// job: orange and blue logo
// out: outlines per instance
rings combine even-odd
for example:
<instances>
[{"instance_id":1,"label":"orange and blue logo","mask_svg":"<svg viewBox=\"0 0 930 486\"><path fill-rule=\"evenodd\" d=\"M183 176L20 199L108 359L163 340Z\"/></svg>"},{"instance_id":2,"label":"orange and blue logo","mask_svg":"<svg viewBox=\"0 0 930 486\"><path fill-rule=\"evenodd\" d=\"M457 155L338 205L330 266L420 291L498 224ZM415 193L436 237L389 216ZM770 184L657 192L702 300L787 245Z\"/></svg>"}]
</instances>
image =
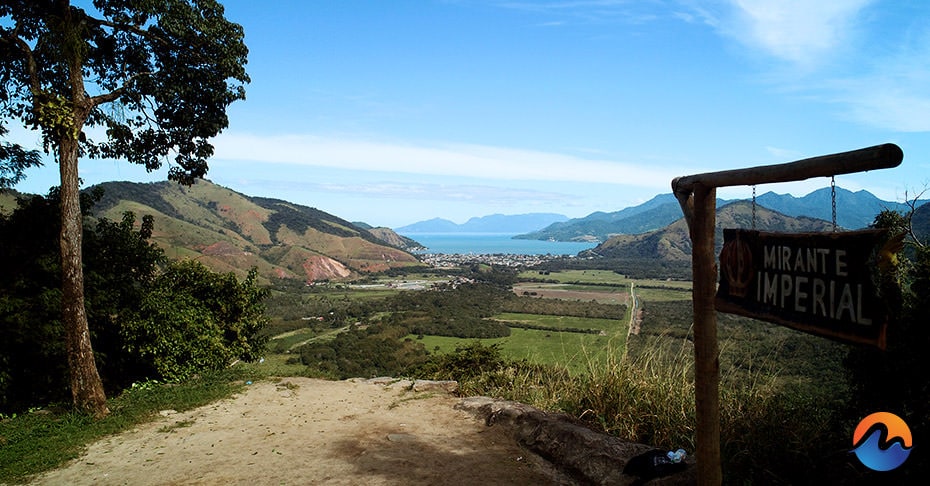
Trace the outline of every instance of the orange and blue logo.
<instances>
[{"instance_id":1,"label":"orange and blue logo","mask_svg":"<svg viewBox=\"0 0 930 486\"><path fill-rule=\"evenodd\" d=\"M857 426L853 435L853 451L862 464L875 471L890 471L902 465L908 457L913 446L911 431L905 422L899 416L886 412L876 412L864 418Z\"/></svg>"}]
</instances>

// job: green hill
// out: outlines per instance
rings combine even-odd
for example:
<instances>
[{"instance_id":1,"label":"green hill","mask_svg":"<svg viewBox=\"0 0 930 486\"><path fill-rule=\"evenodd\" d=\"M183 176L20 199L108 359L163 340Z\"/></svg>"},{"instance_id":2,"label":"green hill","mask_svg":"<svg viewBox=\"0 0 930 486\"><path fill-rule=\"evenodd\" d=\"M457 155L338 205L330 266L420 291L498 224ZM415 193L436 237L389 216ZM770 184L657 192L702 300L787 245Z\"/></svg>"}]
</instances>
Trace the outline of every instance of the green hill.
<instances>
[{"instance_id":1,"label":"green hill","mask_svg":"<svg viewBox=\"0 0 930 486\"><path fill-rule=\"evenodd\" d=\"M665 262L690 262L691 258L692 242L688 235L688 228L685 219L681 218L662 229L636 235L616 235L594 248L580 253L579 256L586 257L638 260L649 259ZM806 217L792 217L758 206L756 206L756 229L767 231L800 232L832 231L832 222ZM716 234L717 254L723 243L722 228L752 228L752 204L747 201L739 201L719 208L716 215Z\"/></svg>"},{"instance_id":2,"label":"green hill","mask_svg":"<svg viewBox=\"0 0 930 486\"><path fill-rule=\"evenodd\" d=\"M9 214L17 207L17 203L16 198L20 195L17 191L10 189L5 190L0 190L0 215Z\"/></svg>"},{"instance_id":3,"label":"green hill","mask_svg":"<svg viewBox=\"0 0 930 486\"><path fill-rule=\"evenodd\" d=\"M147 183L109 182L98 185L105 190L103 197L94 208L94 214L118 220L124 211L133 211L139 218L150 213L156 220L152 239L167 251L169 258L194 258L219 271L231 271L242 274L255 265L264 278L301 278L309 281L347 278L359 274L418 264L416 258L408 253L385 243L370 232L347 221L317 209L271 198L250 197L202 179L189 188L170 182Z\"/></svg>"},{"instance_id":4,"label":"green hill","mask_svg":"<svg viewBox=\"0 0 930 486\"><path fill-rule=\"evenodd\" d=\"M912 216L913 233L925 244L930 244L930 203L926 203L916 209Z\"/></svg>"}]
</instances>

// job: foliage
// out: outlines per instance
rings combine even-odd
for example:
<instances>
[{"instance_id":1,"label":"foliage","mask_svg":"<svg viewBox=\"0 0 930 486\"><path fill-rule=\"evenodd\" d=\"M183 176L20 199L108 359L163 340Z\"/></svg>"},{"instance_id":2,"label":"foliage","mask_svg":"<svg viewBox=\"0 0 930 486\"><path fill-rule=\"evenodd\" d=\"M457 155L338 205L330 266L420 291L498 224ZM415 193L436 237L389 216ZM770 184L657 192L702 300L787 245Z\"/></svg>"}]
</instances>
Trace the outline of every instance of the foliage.
<instances>
[{"instance_id":1,"label":"foliage","mask_svg":"<svg viewBox=\"0 0 930 486\"><path fill-rule=\"evenodd\" d=\"M61 270L57 244L58 190L52 190L47 198L36 196L19 199L19 208L7 217L0 219L0 244L4 249L1 267L7 270L0 275L0 335L0 387L3 391L0 409L19 408L62 398L67 391L64 345L60 318ZM151 221L146 218L139 232L134 230L134 217L128 213L119 224L103 219L94 226L85 226L86 276L88 288L85 296L89 320L93 322L91 333L101 346L97 357L110 371L106 379L108 386L119 387L134 378L128 363L133 360L119 349L117 323L122 312L137 305L144 285L150 281L161 258L160 251L145 241L151 230ZM84 194L83 200L85 211L100 194Z\"/></svg>"},{"instance_id":2,"label":"foliage","mask_svg":"<svg viewBox=\"0 0 930 486\"><path fill-rule=\"evenodd\" d=\"M213 274L196 262L175 263L162 270L163 252L147 240L153 231L151 218L145 217L138 226L133 213L125 213L120 223L102 219L84 226L86 305L95 354L107 390L118 391L134 382L150 378L175 379L200 368L215 368L227 365L232 358L252 359L258 356L265 338L258 337L264 320L261 300L266 293L254 286L254 275L241 284L230 275ZM57 245L58 193L55 189L46 197L35 196L19 199L19 208L8 216L0 216L0 267L6 270L0 273L0 411L22 410L30 406L64 399L69 391L60 310L60 264ZM85 212L100 194L84 194ZM160 349L157 355L149 351Z\"/></svg>"},{"instance_id":3,"label":"foliage","mask_svg":"<svg viewBox=\"0 0 930 486\"><path fill-rule=\"evenodd\" d=\"M405 327L372 325L367 327L355 327L349 331L337 334L332 340L324 342L313 342L299 348L301 362L324 375L338 379L357 377L372 377L398 375L405 369L425 360L426 352L422 345L411 340L400 340L408 331Z\"/></svg>"},{"instance_id":4,"label":"foliage","mask_svg":"<svg viewBox=\"0 0 930 486\"><path fill-rule=\"evenodd\" d=\"M258 335L266 322L262 302L268 290L255 287L257 272L253 269L241 284L232 273L216 274L198 262L189 260L170 263L158 276L142 300L137 310L131 313L120 329L123 345L127 352L138 356L153 369L149 375L171 380L179 380L203 369L221 369L236 359L251 361L259 359L268 337Z\"/></svg>"},{"instance_id":5,"label":"foliage","mask_svg":"<svg viewBox=\"0 0 930 486\"><path fill-rule=\"evenodd\" d=\"M16 118L43 130L47 149L58 145L63 136L76 138L85 125L106 127L106 142L96 143L88 137L79 137L85 154L96 157L124 158L154 170L169 156L175 155L168 177L188 183L205 174L212 146L206 141L228 125L225 109L233 101L244 98L243 85L250 80L244 70L247 54L241 27L224 19L222 6L213 0L132 3L116 0L96 0L93 8L83 9L64 2L39 3L13 0L0 3L0 17L5 19L0 30L0 61L3 119ZM71 70L79 68L101 94L73 99ZM110 103L116 103L113 109L104 109Z\"/></svg>"},{"instance_id":6,"label":"foliage","mask_svg":"<svg viewBox=\"0 0 930 486\"><path fill-rule=\"evenodd\" d=\"M547 299L513 295L504 300L502 307L503 312L555 315L591 318L603 318L610 319L622 318L626 313L626 305L606 304L595 302L572 301L557 299Z\"/></svg>"},{"instance_id":7,"label":"foliage","mask_svg":"<svg viewBox=\"0 0 930 486\"><path fill-rule=\"evenodd\" d=\"M19 146L2 140L2 138L8 131L0 122L0 190L11 188L23 179L25 170L31 167L41 166L41 158L37 151L32 151L26 150Z\"/></svg>"},{"instance_id":8,"label":"foliage","mask_svg":"<svg viewBox=\"0 0 930 486\"><path fill-rule=\"evenodd\" d=\"M451 353L432 354L424 362L407 370L410 375L417 378L437 380L454 380L459 382L459 393L463 395L481 395L496 396L516 399L515 394L525 393L562 380L568 380L568 372L563 368L533 364L525 360L508 360L502 356L500 348L497 344L485 345L477 340L457 346ZM528 403L539 403L533 400L524 400Z\"/></svg>"},{"instance_id":9,"label":"foliage","mask_svg":"<svg viewBox=\"0 0 930 486\"><path fill-rule=\"evenodd\" d=\"M165 2L126 2L122 0L96 0L83 8L71 5L70 1L45 2L6 0L0 3L0 125L13 118L42 133L45 152L56 154L61 176L61 304L73 403L99 417L107 415L105 391L93 357L88 318L85 312L78 157L125 159L154 171L173 155L169 178L189 185L207 172L207 160L215 151L209 141L229 124L226 109L232 102L244 98L244 86L249 80L244 68L247 54L242 27L224 19L222 6L214 0L173 0ZM95 142L83 132L85 127L105 127L105 142ZM15 165L23 166L14 162L13 178L19 178Z\"/></svg>"},{"instance_id":10,"label":"foliage","mask_svg":"<svg viewBox=\"0 0 930 486\"><path fill-rule=\"evenodd\" d=\"M371 234L358 228L354 224L317 209L280 200L260 197L250 197L251 201L264 208L273 210L262 224L272 237L273 242L277 244L276 235L281 225L287 226L291 230L298 234L302 234L310 228L326 233L346 238L353 237L358 237L379 245L384 243Z\"/></svg>"},{"instance_id":11,"label":"foliage","mask_svg":"<svg viewBox=\"0 0 930 486\"><path fill-rule=\"evenodd\" d=\"M930 328L927 324L927 317L930 313L930 247L910 233L910 219L897 213L885 212L876 217L875 226L911 234L905 249L893 260L892 276L886 276L884 284L900 288L900 309L893 313L887 332L888 345L885 351L868 348L855 348L850 351L845 363L849 371L853 392L847 418L853 425L871 412L884 411L898 415L908 424L914 437L930 437L930 404L927 399L930 394L930 376L925 371L930 365L930 355L926 352L930 344ZM889 474L894 481L915 481L930 474L930 453L916 446L905 465Z\"/></svg>"},{"instance_id":12,"label":"foliage","mask_svg":"<svg viewBox=\"0 0 930 486\"><path fill-rule=\"evenodd\" d=\"M392 312L391 321L408 325L413 333L470 338L502 337L509 335L509 327L487 319L500 311L501 303L508 297L509 292L494 284L478 282L454 286L450 286L427 292L401 292L386 302L386 309Z\"/></svg>"},{"instance_id":13,"label":"foliage","mask_svg":"<svg viewBox=\"0 0 930 486\"><path fill-rule=\"evenodd\" d=\"M555 260L542 264L537 268L552 272L564 270L611 270L622 269L622 273L630 277L639 279L666 278L691 280L691 266L678 261L672 261L658 260L654 258L619 258L606 257L602 258L580 258Z\"/></svg>"}]
</instances>

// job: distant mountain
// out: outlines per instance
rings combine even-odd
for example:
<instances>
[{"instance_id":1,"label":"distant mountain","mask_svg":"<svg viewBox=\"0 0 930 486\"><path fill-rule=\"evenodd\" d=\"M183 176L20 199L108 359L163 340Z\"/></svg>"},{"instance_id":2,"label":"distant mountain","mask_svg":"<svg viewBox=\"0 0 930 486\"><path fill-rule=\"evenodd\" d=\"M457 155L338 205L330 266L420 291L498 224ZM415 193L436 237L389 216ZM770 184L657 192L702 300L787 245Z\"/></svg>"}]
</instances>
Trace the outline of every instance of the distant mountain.
<instances>
[{"instance_id":1,"label":"distant mountain","mask_svg":"<svg viewBox=\"0 0 930 486\"><path fill-rule=\"evenodd\" d=\"M614 235L621 234L632 235L644 233L664 227L682 216L680 207L672 193L657 196L644 204L612 213L596 212L588 216L551 225L541 230L517 236L515 238L564 241L605 241ZM871 224L878 213L885 209L904 211L908 209L905 204L881 200L865 190L854 192L836 187L837 225L847 229L861 229ZM770 191L756 198L756 205L790 216L804 216L832 221L831 188L823 188L799 198L788 194L776 194ZM717 199L717 208L734 201Z\"/></svg>"},{"instance_id":2,"label":"distant mountain","mask_svg":"<svg viewBox=\"0 0 930 486\"><path fill-rule=\"evenodd\" d=\"M859 229L867 227L874 222L875 216L883 210L888 209L905 212L909 207L902 203L884 201L865 190L854 192L838 187L836 191L837 223L839 227L850 229ZM815 191L799 199L789 194L776 194L772 192L768 192L757 197L757 204L783 213L790 216L808 216L832 221L832 212L831 189L827 187Z\"/></svg>"},{"instance_id":3,"label":"distant mountain","mask_svg":"<svg viewBox=\"0 0 930 486\"><path fill-rule=\"evenodd\" d=\"M197 259L217 271L232 271L243 275L253 265L264 278L284 277L305 279L309 281L347 278L358 274L417 264L416 258L403 250L390 246L369 231L328 213L313 208L276 199L247 196L202 179L189 188L170 182L144 184L127 182L110 182L99 185L104 189L104 197L93 209L95 215L119 220L124 211L134 211L138 219L149 214L155 218L152 240L165 249L169 258L181 257Z\"/></svg>"},{"instance_id":4,"label":"distant mountain","mask_svg":"<svg viewBox=\"0 0 930 486\"><path fill-rule=\"evenodd\" d=\"M400 234L421 233L451 233L459 231L459 225L449 220L438 218L422 221L394 229L394 231Z\"/></svg>"},{"instance_id":5,"label":"distant mountain","mask_svg":"<svg viewBox=\"0 0 930 486\"><path fill-rule=\"evenodd\" d=\"M537 230L553 223L568 220L567 216L551 213L528 213L530 214L510 215L496 214L480 217L473 217L461 225L445 219L437 218L412 224L394 229L399 234L434 233L523 233Z\"/></svg>"},{"instance_id":6,"label":"distant mountain","mask_svg":"<svg viewBox=\"0 0 930 486\"><path fill-rule=\"evenodd\" d=\"M682 217L681 207L672 193L657 196L643 204L610 213L596 212L584 217L553 224L541 230L516 236L517 239L602 242L617 234L639 234L664 227ZM718 199L718 207L727 201Z\"/></svg>"},{"instance_id":7,"label":"distant mountain","mask_svg":"<svg viewBox=\"0 0 930 486\"><path fill-rule=\"evenodd\" d=\"M635 235L616 235L592 249L581 252L579 256L586 257L640 260L647 259L669 262L690 262L692 245L684 217L661 229ZM807 232L831 231L832 222L806 217L792 217L757 206L756 211L756 228L764 231ZM750 228L752 224L752 204L747 201L737 201L718 208L716 219L716 254L723 244L722 228Z\"/></svg>"},{"instance_id":8,"label":"distant mountain","mask_svg":"<svg viewBox=\"0 0 930 486\"><path fill-rule=\"evenodd\" d=\"M925 244L930 244L930 203L926 203L917 208L912 217L912 228L916 236Z\"/></svg>"}]
</instances>

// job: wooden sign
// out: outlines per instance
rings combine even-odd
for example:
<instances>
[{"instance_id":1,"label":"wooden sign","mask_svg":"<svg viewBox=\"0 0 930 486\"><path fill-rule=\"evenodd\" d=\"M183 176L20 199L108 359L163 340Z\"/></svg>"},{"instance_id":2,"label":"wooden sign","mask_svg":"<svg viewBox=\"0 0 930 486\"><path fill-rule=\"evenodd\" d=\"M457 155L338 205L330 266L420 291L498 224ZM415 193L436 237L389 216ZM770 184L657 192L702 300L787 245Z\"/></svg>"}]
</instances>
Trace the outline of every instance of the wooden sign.
<instances>
[{"instance_id":1,"label":"wooden sign","mask_svg":"<svg viewBox=\"0 0 930 486\"><path fill-rule=\"evenodd\" d=\"M799 330L848 342L872 344L884 350L888 315L886 306L877 292L878 273L877 260L881 244L886 241L887 230L868 230L849 232L786 234L734 229L724 229L724 247L720 254L720 279L715 302L716 310L772 322Z\"/></svg>"}]
</instances>

